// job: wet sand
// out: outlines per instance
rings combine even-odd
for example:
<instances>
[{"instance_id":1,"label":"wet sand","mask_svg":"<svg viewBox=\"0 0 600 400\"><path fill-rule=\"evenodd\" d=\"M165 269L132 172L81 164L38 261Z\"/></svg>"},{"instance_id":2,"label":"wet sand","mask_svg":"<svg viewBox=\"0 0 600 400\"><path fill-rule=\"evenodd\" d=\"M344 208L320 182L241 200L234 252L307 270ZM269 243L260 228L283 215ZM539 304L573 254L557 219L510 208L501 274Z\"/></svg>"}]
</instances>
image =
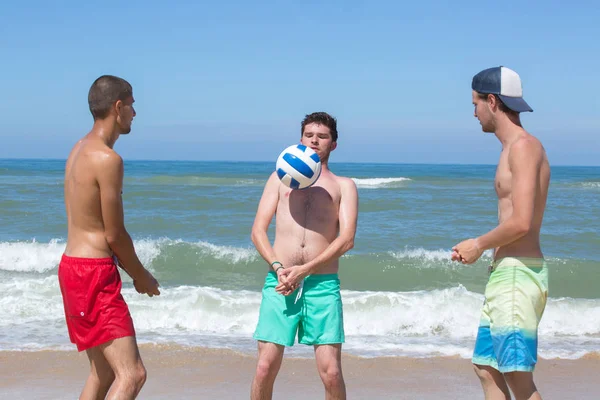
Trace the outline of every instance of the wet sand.
<instances>
[{"instance_id":1,"label":"wet sand","mask_svg":"<svg viewBox=\"0 0 600 400\"><path fill-rule=\"evenodd\" d=\"M140 350L148 372L148 380L138 399L249 399L249 391L254 372L256 356L221 350L162 345L143 345ZM349 399L483 399L478 380L474 374L469 360L458 358L427 358L419 359L398 357L362 358L343 354L343 370ZM13 352L0 352L0 399L76 399L90 370L85 353L59 351ZM600 356L591 356L578 360L540 360L535 373L536 383L544 399L600 399ZM324 391L313 359L286 357L275 385L274 399L303 400L324 398Z\"/></svg>"}]
</instances>

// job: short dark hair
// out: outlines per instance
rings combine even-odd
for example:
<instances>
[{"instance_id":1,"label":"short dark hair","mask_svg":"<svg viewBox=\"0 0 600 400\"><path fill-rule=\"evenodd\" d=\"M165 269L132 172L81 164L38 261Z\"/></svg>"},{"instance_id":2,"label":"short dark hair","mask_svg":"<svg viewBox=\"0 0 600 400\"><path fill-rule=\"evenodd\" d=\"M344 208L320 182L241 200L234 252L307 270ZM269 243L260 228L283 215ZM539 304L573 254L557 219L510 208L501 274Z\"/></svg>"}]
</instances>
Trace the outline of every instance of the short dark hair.
<instances>
[{"instance_id":1,"label":"short dark hair","mask_svg":"<svg viewBox=\"0 0 600 400\"><path fill-rule=\"evenodd\" d=\"M89 90L88 99L89 108L94 120L106 118L110 112L110 108L119 100L123 101L132 96L132 87L125 79L110 75L103 75L96 79Z\"/></svg>"},{"instance_id":2,"label":"short dark hair","mask_svg":"<svg viewBox=\"0 0 600 400\"><path fill-rule=\"evenodd\" d=\"M325 112L317 112L306 115L301 124L301 135L304 135L305 126L309 124L314 123L328 127L332 136L333 142L336 142L338 138L337 123L336 119L327 113Z\"/></svg>"},{"instance_id":3,"label":"short dark hair","mask_svg":"<svg viewBox=\"0 0 600 400\"><path fill-rule=\"evenodd\" d=\"M499 105L499 109L503 112L507 114L519 115L519 112L517 112L507 107L506 105L497 94L492 94L496 99ZM489 94L487 93L483 93L477 92L479 98L485 100L487 100Z\"/></svg>"}]
</instances>

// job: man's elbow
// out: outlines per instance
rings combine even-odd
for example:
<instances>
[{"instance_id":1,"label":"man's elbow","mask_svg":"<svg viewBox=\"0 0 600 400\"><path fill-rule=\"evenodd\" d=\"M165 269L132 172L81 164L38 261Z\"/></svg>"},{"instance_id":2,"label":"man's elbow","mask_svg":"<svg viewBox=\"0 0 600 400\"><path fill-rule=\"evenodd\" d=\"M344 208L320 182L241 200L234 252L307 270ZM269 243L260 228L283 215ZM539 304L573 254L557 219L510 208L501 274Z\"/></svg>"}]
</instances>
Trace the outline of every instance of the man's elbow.
<instances>
[{"instance_id":1,"label":"man's elbow","mask_svg":"<svg viewBox=\"0 0 600 400\"><path fill-rule=\"evenodd\" d=\"M345 241L344 246L344 252L346 252L354 248L354 238L349 238Z\"/></svg>"},{"instance_id":2,"label":"man's elbow","mask_svg":"<svg viewBox=\"0 0 600 400\"><path fill-rule=\"evenodd\" d=\"M520 219L516 221L515 228L518 236L521 237L527 235L532 229L532 221L527 219Z\"/></svg>"},{"instance_id":3,"label":"man's elbow","mask_svg":"<svg viewBox=\"0 0 600 400\"><path fill-rule=\"evenodd\" d=\"M263 233L264 232L260 229L255 227L254 226L251 232L251 239L253 243L254 244L256 245Z\"/></svg>"},{"instance_id":4,"label":"man's elbow","mask_svg":"<svg viewBox=\"0 0 600 400\"><path fill-rule=\"evenodd\" d=\"M124 236L123 232L121 231L108 231L106 232L105 233L105 239L108 244L111 248L116 245L117 245L123 240Z\"/></svg>"}]
</instances>

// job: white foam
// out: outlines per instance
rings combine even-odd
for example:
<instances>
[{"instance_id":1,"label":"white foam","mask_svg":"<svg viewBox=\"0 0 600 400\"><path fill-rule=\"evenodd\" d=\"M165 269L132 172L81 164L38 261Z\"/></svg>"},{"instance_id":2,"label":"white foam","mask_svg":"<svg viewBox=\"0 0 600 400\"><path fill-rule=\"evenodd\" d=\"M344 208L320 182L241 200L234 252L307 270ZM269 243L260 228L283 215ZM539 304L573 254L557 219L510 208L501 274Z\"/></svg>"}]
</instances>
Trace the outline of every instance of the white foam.
<instances>
[{"instance_id":1,"label":"white foam","mask_svg":"<svg viewBox=\"0 0 600 400\"><path fill-rule=\"evenodd\" d=\"M242 263L246 264L255 261L258 257L258 252L253 248L245 248L229 246L222 246L216 245L206 242L200 241L195 245L204 250L213 257L225 261L235 264Z\"/></svg>"},{"instance_id":2,"label":"white foam","mask_svg":"<svg viewBox=\"0 0 600 400\"><path fill-rule=\"evenodd\" d=\"M451 249L446 249L430 250L422 248L405 248L404 250L387 252L388 254L397 260L402 261L412 260L416 262L416 264L410 266L413 267L426 268L439 267L440 263L452 266L464 267L469 266L458 263L451 260ZM489 250L484 252L480 260L488 262L492 260L492 251Z\"/></svg>"},{"instance_id":3,"label":"white foam","mask_svg":"<svg viewBox=\"0 0 600 400\"><path fill-rule=\"evenodd\" d=\"M53 239L48 243L39 243L35 240L24 242L0 242L0 270L22 272L35 272L42 273L56 268L65 249L65 244L63 240L57 239Z\"/></svg>"},{"instance_id":4,"label":"white foam","mask_svg":"<svg viewBox=\"0 0 600 400\"><path fill-rule=\"evenodd\" d=\"M151 299L138 295L131 289L125 290L124 294L129 304L137 327L141 332L145 331L177 334L183 332L191 333L236 334L242 334L251 335L258 319L258 312L261 298L260 293L247 291L230 291L207 287L198 287L183 286L164 290L160 297Z\"/></svg>"},{"instance_id":5,"label":"white foam","mask_svg":"<svg viewBox=\"0 0 600 400\"><path fill-rule=\"evenodd\" d=\"M0 270L18 272L29 272L46 273L57 268L66 245L64 239L53 239L46 243L34 241L10 242L0 242ZM255 249L229 246L222 246L203 241L192 243L177 239L162 238L158 239L143 239L134 241L134 247L143 265L149 265L167 249L172 246L185 245L199 249L199 256L209 256L233 264L247 264L256 260L259 256Z\"/></svg>"},{"instance_id":6,"label":"white foam","mask_svg":"<svg viewBox=\"0 0 600 400\"><path fill-rule=\"evenodd\" d=\"M585 182L581 183L581 186L588 188L600 188L600 182Z\"/></svg>"},{"instance_id":7,"label":"white foam","mask_svg":"<svg viewBox=\"0 0 600 400\"><path fill-rule=\"evenodd\" d=\"M428 291L398 292L376 292L342 291L347 351L361 355L401 355L415 357L447 355L470 357L477 329L483 296L458 287ZM233 348L254 351L255 343L251 338L257 323L261 297L258 291L226 290L210 287L184 286L162 288L162 296L151 298L137 294L127 283L123 293L132 313L140 342L175 343L186 345ZM13 349L29 350L69 348L60 292L56 275L35 278L13 277L0 282L0 350ZM600 347L600 299L563 299L550 299L540 326L540 355L545 358L578 358Z\"/></svg>"},{"instance_id":8,"label":"white foam","mask_svg":"<svg viewBox=\"0 0 600 400\"><path fill-rule=\"evenodd\" d=\"M161 247L179 243L180 241L163 238L156 240L148 239L138 240L134 241L134 247L138 256L138 257L143 265L148 265L156 258L161 254Z\"/></svg>"},{"instance_id":9,"label":"white foam","mask_svg":"<svg viewBox=\"0 0 600 400\"><path fill-rule=\"evenodd\" d=\"M200 250L199 257L208 256L230 263L235 264L242 263L246 264L256 260L259 257L257 251L253 248L248 248L220 245L216 245L206 241L190 242L186 242L180 239L161 238L156 240L139 240L135 241L135 246L141 261L145 265L149 264L164 251L168 248L180 245L186 245L194 247Z\"/></svg>"},{"instance_id":10,"label":"white foam","mask_svg":"<svg viewBox=\"0 0 600 400\"><path fill-rule=\"evenodd\" d=\"M410 178L400 177L392 177L388 178L352 178L356 184L360 188L369 188L388 187L400 182L410 181Z\"/></svg>"},{"instance_id":11,"label":"white foam","mask_svg":"<svg viewBox=\"0 0 600 400\"><path fill-rule=\"evenodd\" d=\"M600 337L600 299L586 299L558 298L556 299L550 299L547 307L544 313L540 327L540 335L557 336L596 336Z\"/></svg>"},{"instance_id":12,"label":"white foam","mask_svg":"<svg viewBox=\"0 0 600 400\"><path fill-rule=\"evenodd\" d=\"M472 317L478 315L482 301L482 296L468 291L464 287L460 286L455 288L429 291L401 292L343 292L345 327L349 335L402 336L441 336L459 338L471 337L476 329L479 320ZM376 315L377 319L372 318Z\"/></svg>"}]
</instances>

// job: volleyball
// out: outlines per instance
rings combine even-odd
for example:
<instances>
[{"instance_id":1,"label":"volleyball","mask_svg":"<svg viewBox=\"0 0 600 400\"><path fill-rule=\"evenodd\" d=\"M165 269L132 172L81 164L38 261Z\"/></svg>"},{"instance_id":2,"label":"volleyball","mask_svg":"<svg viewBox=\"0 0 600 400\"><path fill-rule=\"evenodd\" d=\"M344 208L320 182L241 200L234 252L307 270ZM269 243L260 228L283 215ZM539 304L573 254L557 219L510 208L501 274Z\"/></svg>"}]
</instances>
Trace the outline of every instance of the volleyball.
<instances>
[{"instance_id":1,"label":"volleyball","mask_svg":"<svg viewBox=\"0 0 600 400\"><path fill-rule=\"evenodd\" d=\"M309 147L301 144L297 144L288 147L282 151L277 160L276 165L276 171L279 178L285 185L293 189L302 189L307 188L314 184L319 177L321 172L321 162L317 153Z\"/></svg>"}]
</instances>

